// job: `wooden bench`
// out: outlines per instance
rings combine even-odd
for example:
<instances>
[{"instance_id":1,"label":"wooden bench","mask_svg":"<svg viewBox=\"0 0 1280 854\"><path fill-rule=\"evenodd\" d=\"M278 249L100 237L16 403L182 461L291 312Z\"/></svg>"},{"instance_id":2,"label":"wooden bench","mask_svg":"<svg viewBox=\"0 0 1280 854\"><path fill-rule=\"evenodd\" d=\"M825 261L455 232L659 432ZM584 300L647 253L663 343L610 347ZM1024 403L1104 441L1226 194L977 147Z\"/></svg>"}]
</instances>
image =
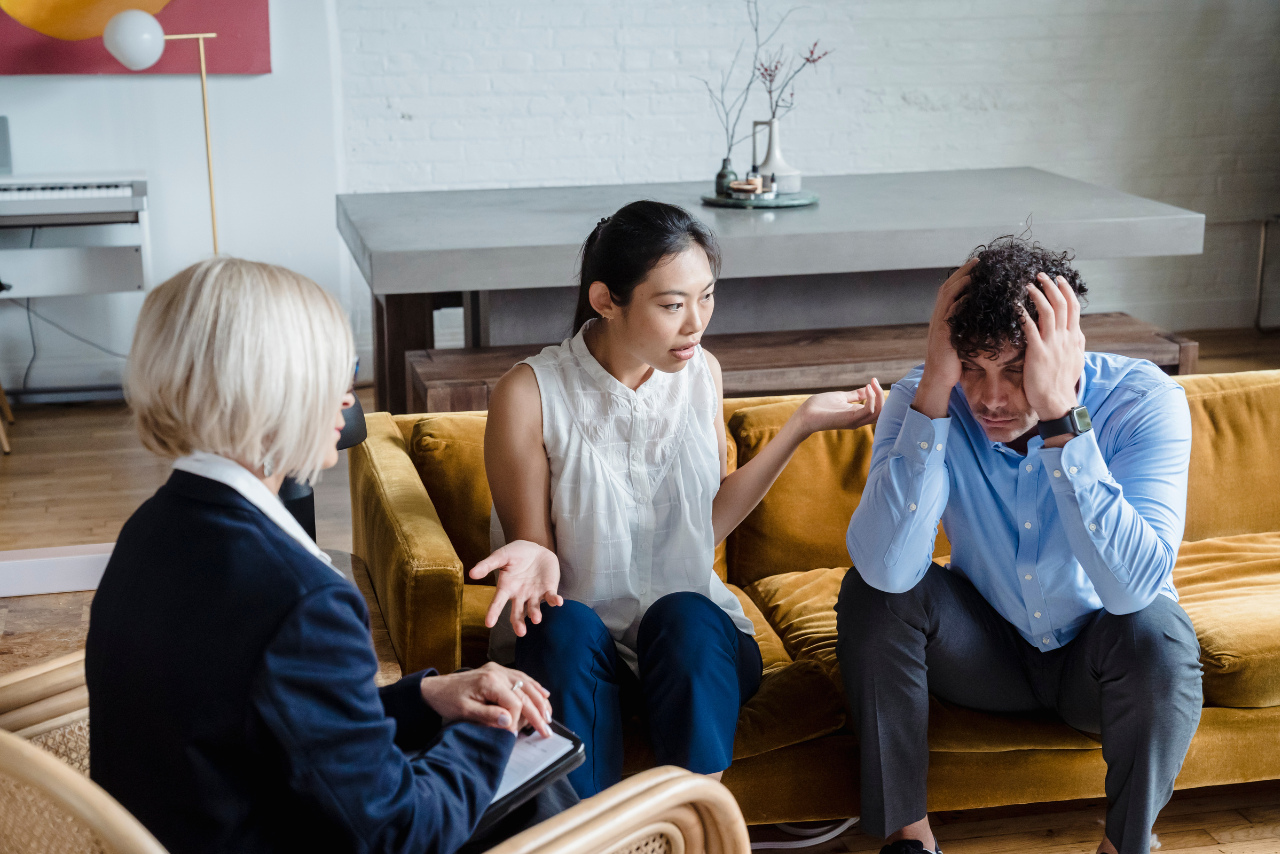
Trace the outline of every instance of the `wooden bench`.
<instances>
[{"instance_id":1,"label":"wooden bench","mask_svg":"<svg viewBox=\"0 0 1280 854\"><path fill-rule=\"evenodd\" d=\"M926 350L927 323L906 325L760 333L705 335L702 344L719 358L723 371L725 396L734 397L858 388L876 377L886 388L923 362ZM406 352L406 397L409 412L429 412L487 410L489 395L497 380L515 364L541 351L543 344L470 349L417 350ZM1198 343L1120 313L1085 314L1080 321L1090 349L1150 360L1172 374L1195 373L1198 359Z\"/></svg>"}]
</instances>

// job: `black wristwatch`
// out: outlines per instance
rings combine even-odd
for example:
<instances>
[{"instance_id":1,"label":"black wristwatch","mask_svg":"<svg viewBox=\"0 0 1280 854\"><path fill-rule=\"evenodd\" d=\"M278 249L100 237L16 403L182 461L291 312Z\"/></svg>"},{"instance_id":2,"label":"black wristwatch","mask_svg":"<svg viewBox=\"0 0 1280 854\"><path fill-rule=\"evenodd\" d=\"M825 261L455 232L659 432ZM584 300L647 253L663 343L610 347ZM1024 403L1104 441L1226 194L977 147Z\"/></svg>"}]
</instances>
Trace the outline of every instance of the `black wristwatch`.
<instances>
[{"instance_id":1,"label":"black wristwatch","mask_svg":"<svg viewBox=\"0 0 1280 854\"><path fill-rule=\"evenodd\" d=\"M1082 405L1072 408L1063 418L1047 421L1040 421L1039 426L1040 436L1046 441L1054 437L1066 434L1077 436L1092 429L1091 420L1087 408Z\"/></svg>"}]
</instances>

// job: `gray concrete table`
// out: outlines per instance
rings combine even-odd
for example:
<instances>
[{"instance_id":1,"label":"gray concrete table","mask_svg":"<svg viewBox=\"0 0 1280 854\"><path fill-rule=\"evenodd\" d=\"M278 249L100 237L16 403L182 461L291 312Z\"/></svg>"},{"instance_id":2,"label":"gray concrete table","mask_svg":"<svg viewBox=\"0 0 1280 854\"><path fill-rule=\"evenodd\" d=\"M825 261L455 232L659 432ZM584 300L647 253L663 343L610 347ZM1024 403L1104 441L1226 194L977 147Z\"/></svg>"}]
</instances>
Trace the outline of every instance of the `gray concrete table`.
<instances>
[{"instance_id":1,"label":"gray concrete table","mask_svg":"<svg viewBox=\"0 0 1280 854\"><path fill-rule=\"evenodd\" d=\"M720 239L724 260L713 332L724 333L898 324L927 320L941 270L957 265L977 246L1002 235L1026 232L1044 245L1090 259L1201 253L1203 245L1204 215L1032 168L805 177L805 188L821 195L818 206L770 211L706 208L699 200L710 184L688 183L340 195L337 199L337 225L374 295L375 351L378 408L404 411L405 351L433 347L431 313L436 306L461 304L466 308L468 346L515 345L558 341L568 333L576 295L574 279L580 245L599 219L629 202L646 198L682 205L709 225Z\"/></svg>"}]
</instances>

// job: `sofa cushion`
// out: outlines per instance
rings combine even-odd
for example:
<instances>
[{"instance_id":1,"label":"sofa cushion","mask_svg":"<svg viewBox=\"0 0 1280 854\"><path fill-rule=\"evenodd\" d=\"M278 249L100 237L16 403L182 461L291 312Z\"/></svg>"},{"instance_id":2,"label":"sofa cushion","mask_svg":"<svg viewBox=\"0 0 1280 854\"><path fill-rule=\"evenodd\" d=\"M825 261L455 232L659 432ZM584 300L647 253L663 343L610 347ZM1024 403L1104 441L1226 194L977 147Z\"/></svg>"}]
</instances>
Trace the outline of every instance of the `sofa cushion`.
<instances>
[{"instance_id":1,"label":"sofa cushion","mask_svg":"<svg viewBox=\"0 0 1280 854\"><path fill-rule=\"evenodd\" d=\"M1280 531L1183 543L1173 577L1182 605L1193 622L1201 647L1205 705L1243 708L1280 707L1280 600Z\"/></svg>"},{"instance_id":2,"label":"sofa cushion","mask_svg":"<svg viewBox=\"0 0 1280 854\"><path fill-rule=\"evenodd\" d=\"M835 607L841 583L848 568L832 568L779 574L765 577L747 587L746 591L776 632L787 652L793 659L816 661L834 675L838 668L835 649L837 632Z\"/></svg>"},{"instance_id":3,"label":"sofa cushion","mask_svg":"<svg viewBox=\"0 0 1280 854\"><path fill-rule=\"evenodd\" d=\"M874 429L869 426L853 430L827 431L814 434L802 442L789 463L759 505L742 522L729 540L730 579L743 587L769 575L827 566L838 566L848 562L845 534L850 518L859 501L868 473ZM801 396L739 410L729 420L730 435L737 444L739 466L745 465L771 441L802 402ZM939 527L936 554L948 554L951 549Z\"/></svg>"},{"instance_id":4,"label":"sofa cushion","mask_svg":"<svg viewBox=\"0 0 1280 854\"><path fill-rule=\"evenodd\" d=\"M409 445L409 454L440 517L441 523L466 571L489 554L489 526L492 501L484 467L483 442L487 418L484 413L440 413L425 415L415 424Z\"/></svg>"},{"instance_id":5,"label":"sofa cushion","mask_svg":"<svg viewBox=\"0 0 1280 854\"><path fill-rule=\"evenodd\" d=\"M1280 528L1280 490L1274 485L1275 466L1264 461L1276 459L1275 439L1280 433L1280 370L1174 377L1185 389L1191 415L1193 443L1189 475L1185 540L1194 541L1214 537L1267 532Z\"/></svg>"}]
</instances>

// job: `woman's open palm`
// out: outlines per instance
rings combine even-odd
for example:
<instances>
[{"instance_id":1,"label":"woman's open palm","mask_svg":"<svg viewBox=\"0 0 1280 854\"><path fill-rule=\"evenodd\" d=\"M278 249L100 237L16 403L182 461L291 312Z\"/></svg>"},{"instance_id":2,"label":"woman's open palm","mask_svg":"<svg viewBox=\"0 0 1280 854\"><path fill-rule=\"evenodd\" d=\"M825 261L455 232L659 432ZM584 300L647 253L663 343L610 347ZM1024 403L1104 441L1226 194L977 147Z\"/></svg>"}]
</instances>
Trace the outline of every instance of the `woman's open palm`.
<instances>
[{"instance_id":1,"label":"woman's open palm","mask_svg":"<svg viewBox=\"0 0 1280 854\"><path fill-rule=\"evenodd\" d=\"M811 433L826 430L853 429L875 423L883 406L884 393L877 380L873 379L871 383L864 387L851 392L830 392L813 395L804 402L799 413Z\"/></svg>"},{"instance_id":2,"label":"woman's open palm","mask_svg":"<svg viewBox=\"0 0 1280 854\"><path fill-rule=\"evenodd\" d=\"M562 605L564 600L557 592L560 575L557 555L547 548L527 540L517 540L500 548L474 566L469 574L474 579L480 579L494 571L498 572L495 597L486 615L485 625L491 629L497 622L506 603L510 601L512 605L510 620L516 635L521 638L526 634L525 617L535 624L540 623L542 618L540 607L543 601L552 606Z\"/></svg>"}]
</instances>

